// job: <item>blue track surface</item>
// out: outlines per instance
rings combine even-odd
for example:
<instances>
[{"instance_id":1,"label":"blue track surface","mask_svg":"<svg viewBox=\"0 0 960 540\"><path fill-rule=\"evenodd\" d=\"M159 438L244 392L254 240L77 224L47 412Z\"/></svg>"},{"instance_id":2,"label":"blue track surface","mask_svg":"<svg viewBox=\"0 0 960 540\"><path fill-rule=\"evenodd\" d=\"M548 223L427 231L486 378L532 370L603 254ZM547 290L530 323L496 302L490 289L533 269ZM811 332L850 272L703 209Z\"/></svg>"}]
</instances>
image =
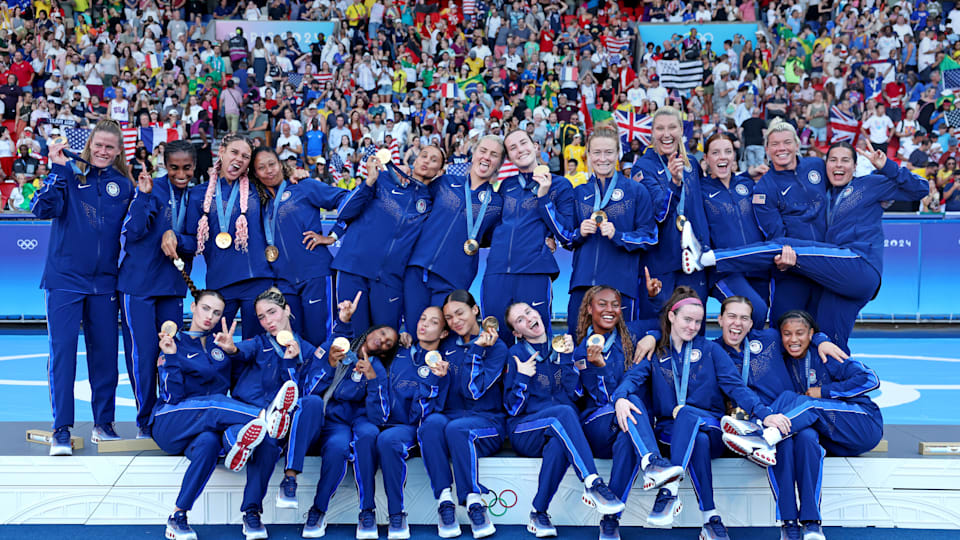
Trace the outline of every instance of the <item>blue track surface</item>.
<instances>
[{"instance_id":1,"label":"blue track surface","mask_svg":"<svg viewBox=\"0 0 960 540\"><path fill-rule=\"evenodd\" d=\"M907 338L901 333L889 333L890 337L859 338L851 340L851 349L858 358L876 371L882 382L881 392L876 392L874 397L882 407L885 424L900 424L956 425L955 405L960 401L960 339ZM0 421L29 421L46 422L51 419L47 385L47 335L36 333L24 334L0 333ZM135 405L120 354L121 380L118 395L117 421L134 421ZM78 358L76 393L78 401L89 401L85 357L81 354ZM92 421L90 406L86 403L77 403L77 422ZM81 338L80 351L84 350Z\"/></svg>"}]
</instances>

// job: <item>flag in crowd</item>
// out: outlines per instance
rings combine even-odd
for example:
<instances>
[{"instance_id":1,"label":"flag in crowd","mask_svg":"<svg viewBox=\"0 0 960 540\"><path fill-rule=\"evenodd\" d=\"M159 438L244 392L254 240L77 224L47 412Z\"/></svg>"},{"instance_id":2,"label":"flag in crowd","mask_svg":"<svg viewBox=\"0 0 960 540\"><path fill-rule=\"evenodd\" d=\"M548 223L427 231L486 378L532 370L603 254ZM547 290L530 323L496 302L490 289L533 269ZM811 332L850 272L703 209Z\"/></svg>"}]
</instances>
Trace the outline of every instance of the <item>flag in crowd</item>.
<instances>
[{"instance_id":1,"label":"flag in crowd","mask_svg":"<svg viewBox=\"0 0 960 540\"><path fill-rule=\"evenodd\" d=\"M628 111L617 110L615 116L617 125L624 148L629 147L631 140L635 138L640 140L645 147L650 145L652 132L651 128L652 124L652 117L648 115L643 115L634 111L626 112Z\"/></svg>"},{"instance_id":2,"label":"flag in crowd","mask_svg":"<svg viewBox=\"0 0 960 540\"><path fill-rule=\"evenodd\" d=\"M66 128L66 135L70 149L80 153L84 148L92 130L87 128ZM133 159L139 134L137 128L122 128L125 159L129 161ZM151 128L142 128L145 129L153 129Z\"/></svg>"},{"instance_id":3,"label":"flag in crowd","mask_svg":"<svg viewBox=\"0 0 960 540\"><path fill-rule=\"evenodd\" d=\"M519 174L519 170L517 166L510 161L505 158L499 170L497 180L498 182Z\"/></svg>"},{"instance_id":4,"label":"flag in crowd","mask_svg":"<svg viewBox=\"0 0 960 540\"><path fill-rule=\"evenodd\" d=\"M657 72L660 77L661 84L667 89L690 90L702 84L703 76L703 64L701 60L697 59L693 60L661 60L657 62Z\"/></svg>"},{"instance_id":5,"label":"flag in crowd","mask_svg":"<svg viewBox=\"0 0 960 540\"><path fill-rule=\"evenodd\" d=\"M447 165L445 170L446 174L458 176L465 176L469 174L469 171L472 164L471 162L464 162L462 163L452 163Z\"/></svg>"},{"instance_id":6,"label":"flag in crowd","mask_svg":"<svg viewBox=\"0 0 960 540\"><path fill-rule=\"evenodd\" d=\"M945 117L947 126L951 128L960 128L960 110L950 110L945 113Z\"/></svg>"},{"instance_id":7,"label":"flag in crowd","mask_svg":"<svg viewBox=\"0 0 960 540\"><path fill-rule=\"evenodd\" d=\"M838 106L835 105L830 108L830 114L829 127L831 132L830 143L844 141L853 144L855 141L860 130L860 123L852 116L843 112Z\"/></svg>"},{"instance_id":8,"label":"flag in crowd","mask_svg":"<svg viewBox=\"0 0 960 540\"><path fill-rule=\"evenodd\" d=\"M342 171L344 166L344 162L338 152L331 152L329 166L329 170L334 182L339 184L343 178Z\"/></svg>"},{"instance_id":9,"label":"flag in crowd","mask_svg":"<svg viewBox=\"0 0 960 540\"><path fill-rule=\"evenodd\" d=\"M170 128L140 128L139 135L140 140L143 142L147 152L152 153L158 144L169 142L179 139L179 135L176 129Z\"/></svg>"},{"instance_id":10,"label":"flag in crowd","mask_svg":"<svg viewBox=\"0 0 960 540\"><path fill-rule=\"evenodd\" d=\"M623 48L628 47L630 42L630 37L615 37L611 36L606 38L605 45L606 50L609 55L619 54Z\"/></svg>"},{"instance_id":11,"label":"flag in crowd","mask_svg":"<svg viewBox=\"0 0 960 540\"><path fill-rule=\"evenodd\" d=\"M399 142L396 138L392 138L391 142L388 147L391 153L391 158L394 163L399 165L401 162L400 153Z\"/></svg>"},{"instance_id":12,"label":"flag in crowd","mask_svg":"<svg viewBox=\"0 0 960 540\"><path fill-rule=\"evenodd\" d=\"M363 148L362 151L358 166L357 177L366 178L367 174L367 162L370 157L374 156L378 149L377 147L371 144Z\"/></svg>"},{"instance_id":13,"label":"flag in crowd","mask_svg":"<svg viewBox=\"0 0 960 540\"><path fill-rule=\"evenodd\" d=\"M570 66L565 66L560 69L560 81L578 81L578 68Z\"/></svg>"},{"instance_id":14,"label":"flag in crowd","mask_svg":"<svg viewBox=\"0 0 960 540\"><path fill-rule=\"evenodd\" d=\"M440 92L442 97L447 98L456 98L460 96L460 87L455 83L449 82L444 84L440 88Z\"/></svg>"},{"instance_id":15,"label":"flag in crowd","mask_svg":"<svg viewBox=\"0 0 960 540\"><path fill-rule=\"evenodd\" d=\"M482 92L486 90L486 84L482 75L478 74L468 78L457 82L465 96L469 97L471 93Z\"/></svg>"}]
</instances>

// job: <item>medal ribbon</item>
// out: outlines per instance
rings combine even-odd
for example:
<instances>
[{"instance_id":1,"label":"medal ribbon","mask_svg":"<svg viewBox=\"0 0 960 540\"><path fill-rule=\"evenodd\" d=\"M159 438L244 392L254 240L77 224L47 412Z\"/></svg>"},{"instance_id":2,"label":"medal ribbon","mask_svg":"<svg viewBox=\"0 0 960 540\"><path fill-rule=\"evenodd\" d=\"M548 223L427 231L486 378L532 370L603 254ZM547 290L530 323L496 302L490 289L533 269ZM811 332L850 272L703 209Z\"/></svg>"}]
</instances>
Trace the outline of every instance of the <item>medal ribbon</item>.
<instances>
[{"instance_id":1,"label":"medal ribbon","mask_svg":"<svg viewBox=\"0 0 960 540\"><path fill-rule=\"evenodd\" d=\"M172 183L170 183L170 203L172 211L172 225L173 229L177 234L182 233L183 230L187 206L186 202L187 196L187 189L184 189L180 198L179 210L178 208L174 193L174 187Z\"/></svg>"},{"instance_id":2,"label":"medal ribbon","mask_svg":"<svg viewBox=\"0 0 960 540\"><path fill-rule=\"evenodd\" d=\"M617 176L615 173L611 178L607 187L606 192L603 197L601 202L600 186L600 178L593 177L596 181L594 184L594 194L595 192L593 211L595 212L606 207L609 202L617 184Z\"/></svg>"},{"instance_id":3,"label":"medal ribbon","mask_svg":"<svg viewBox=\"0 0 960 540\"><path fill-rule=\"evenodd\" d=\"M217 206L217 214L220 230L220 232L229 232L229 225L238 196L240 191L239 186L234 186L231 191L226 207L224 207L223 202L221 188L221 182L217 178L216 185L215 199Z\"/></svg>"},{"instance_id":4,"label":"medal ribbon","mask_svg":"<svg viewBox=\"0 0 960 540\"><path fill-rule=\"evenodd\" d=\"M268 207L264 220L264 230L267 246L274 246L277 219L281 200L287 186L286 180L283 180L279 186L272 205L272 212L270 212L270 207Z\"/></svg>"},{"instance_id":5,"label":"medal ribbon","mask_svg":"<svg viewBox=\"0 0 960 540\"><path fill-rule=\"evenodd\" d=\"M685 204L685 182L681 182L680 191L680 198L677 205L677 216L684 216ZM672 182L672 177L667 166L663 161L663 157L657 154L658 158L668 174L668 182Z\"/></svg>"},{"instance_id":6,"label":"medal ribbon","mask_svg":"<svg viewBox=\"0 0 960 540\"><path fill-rule=\"evenodd\" d=\"M747 385L750 369L751 352L750 350L749 341L746 347L744 347L743 364L741 371L742 378L744 385Z\"/></svg>"},{"instance_id":7,"label":"medal ribbon","mask_svg":"<svg viewBox=\"0 0 960 540\"><path fill-rule=\"evenodd\" d=\"M267 335L269 339L273 349L282 359L285 353L285 349L277 342L274 336ZM298 365L302 363L302 349L300 354L298 352L297 363ZM299 346L300 342L299 340L295 335L293 339L296 339Z\"/></svg>"},{"instance_id":8,"label":"medal ribbon","mask_svg":"<svg viewBox=\"0 0 960 540\"><path fill-rule=\"evenodd\" d=\"M538 363L546 359L542 353L538 351L528 342L524 340L523 343L526 350L531 356L536 353L539 353ZM551 353L549 356L549 362L553 364L559 364L559 353L551 348ZM547 342L548 347L550 342Z\"/></svg>"},{"instance_id":9,"label":"medal ribbon","mask_svg":"<svg viewBox=\"0 0 960 540\"><path fill-rule=\"evenodd\" d=\"M527 185L528 179L523 175L529 174L529 180L532 186L529 190L535 194L538 188L539 188L539 184L538 184L532 180L532 173L518 173L518 180L522 190L528 190Z\"/></svg>"},{"instance_id":10,"label":"medal ribbon","mask_svg":"<svg viewBox=\"0 0 960 540\"><path fill-rule=\"evenodd\" d=\"M476 240L481 225L492 196L489 184L486 185L486 189L480 193L486 195L482 199L479 214L474 221L472 195L470 187L470 179L468 178L464 183L464 191L466 211L467 232L469 240Z\"/></svg>"},{"instance_id":11,"label":"medal ribbon","mask_svg":"<svg viewBox=\"0 0 960 540\"><path fill-rule=\"evenodd\" d=\"M684 406L686 401L688 387L690 366L690 359L692 348L692 343L684 343L681 348L682 352L682 366L680 379L677 378L678 367L676 364L676 356L673 350L671 350L671 362L674 375L673 379L676 393L677 402L679 406Z\"/></svg>"},{"instance_id":12,"label":"medal ribbon","mask_svg":"<svg viewBox=\"0 0 960 540\"><path fill-rule=\"evenodd\" d=\"M827 218L828 227L832 224L836 210L839 206L844 198L847 196L848 192L845 186L835 198L831 195L828 199Z\"/></svg>"}]
</instances>

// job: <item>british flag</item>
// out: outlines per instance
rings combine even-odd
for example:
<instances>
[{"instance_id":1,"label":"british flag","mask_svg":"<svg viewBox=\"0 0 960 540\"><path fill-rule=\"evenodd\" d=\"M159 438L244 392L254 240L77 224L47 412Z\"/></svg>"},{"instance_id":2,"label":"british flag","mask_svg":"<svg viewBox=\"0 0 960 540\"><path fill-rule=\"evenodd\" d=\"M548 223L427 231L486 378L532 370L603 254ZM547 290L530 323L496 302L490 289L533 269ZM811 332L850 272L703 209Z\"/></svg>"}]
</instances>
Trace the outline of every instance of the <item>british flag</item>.
<instances>
[{"instance_id":1,"label":"british flag","mask_svg":"<svg viewBox=\"0 0 960 540\"><path fill-rule=\"evenodd\" d=\"M830 108L830 115L829 126L831 134L829 139L831 143L843 141L853 144L860 132L861 123L851 115L844 112L836 105Z\"/></svg>"},{"instance_id":2,"label":"british flag","mask_svg":"<svg viewBox=\"0 0 960 540\"><path fill-rule=\"evenodd\" d=\"M615 112L615 118L622 141L626 148L634 138L639 139L644 146L649 146L652 134L652 117L631 111L630 112L619 110Z\"/></svg>"}]
</instances>

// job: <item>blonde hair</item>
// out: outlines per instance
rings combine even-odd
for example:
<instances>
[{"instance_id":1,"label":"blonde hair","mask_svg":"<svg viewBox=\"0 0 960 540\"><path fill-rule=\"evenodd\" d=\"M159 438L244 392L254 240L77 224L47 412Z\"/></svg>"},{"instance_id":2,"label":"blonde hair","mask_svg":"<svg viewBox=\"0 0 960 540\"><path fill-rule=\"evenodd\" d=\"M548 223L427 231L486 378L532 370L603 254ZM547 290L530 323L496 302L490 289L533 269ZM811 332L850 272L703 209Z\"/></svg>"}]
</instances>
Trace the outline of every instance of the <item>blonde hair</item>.
<instances>
[{"instance_id":1,"label":"blonde hair","mask_svg":"<svg viewBox=\"0 0 960 540\"><path fill-rule=\"evenodd\" d=\"M217 160L209 170L209 178L203 201L203 214L198 222L197 237L197 253L203 253L205 245L210 236L209 223L209 214L222 166L222 155L226 150L228 144L237 141L242 141L252 149L249 140L242 136L232 133L227 135L222 139ZM239 179L239 190L240 214L235 220L236 234L234 248L238 251L246 252L248 244L248 224L245 214L247 210L250 186L247 171L243 171ZM217 213L222 212L223 208L217 208Z\"/></svg>"},{"instance_id":2,"label":"blonde hair","mask_svg":"<svg viewBox=\"0 0 960 540\"><path fill-rule=\"evenodd\" d=\"M103 132L113 135L117 138L119 153L114 159L112 166L116 169L124 176L132 181L131 175L125 154L123 134L119 123L113 120L105 119L97 122L87 139L86 143L80 157L89 164L91 162L92 156L91 145L95 135L99 132ZM85 163L77 164L83 172L87 172ZM85 183L85 179L81 182Z\"/></svg>"},{"instance_id":3,"label":"blonde hair","mask_svg":"<svg viewBox=\"0 0 960 540\"><path fill-rule=\"evenodd\" d=\"M681 127L681 136L678 145L679 151L685 167L689 167L691 163L688 157L682 134L683 124L683 115L679 110L671 106L666 106L659 108L653 113L651 125L656 122L658 118L666 116L673 118L678 122Z\"/></svg>"},{"instance_id":4,"label":"blonde hair","mask_svg":"<svg viewBox=\"0 0 960 540\"><path fill-rule=\"evenodd\" d=\"M799 153L800 141L796 129L793 125L779 117L773 119L769 125L766 133L764 137L764 146L766 147L769 143L770 136L775 133L785 132L790 134L795 142Z\"/></svg>"}]
</instances>

